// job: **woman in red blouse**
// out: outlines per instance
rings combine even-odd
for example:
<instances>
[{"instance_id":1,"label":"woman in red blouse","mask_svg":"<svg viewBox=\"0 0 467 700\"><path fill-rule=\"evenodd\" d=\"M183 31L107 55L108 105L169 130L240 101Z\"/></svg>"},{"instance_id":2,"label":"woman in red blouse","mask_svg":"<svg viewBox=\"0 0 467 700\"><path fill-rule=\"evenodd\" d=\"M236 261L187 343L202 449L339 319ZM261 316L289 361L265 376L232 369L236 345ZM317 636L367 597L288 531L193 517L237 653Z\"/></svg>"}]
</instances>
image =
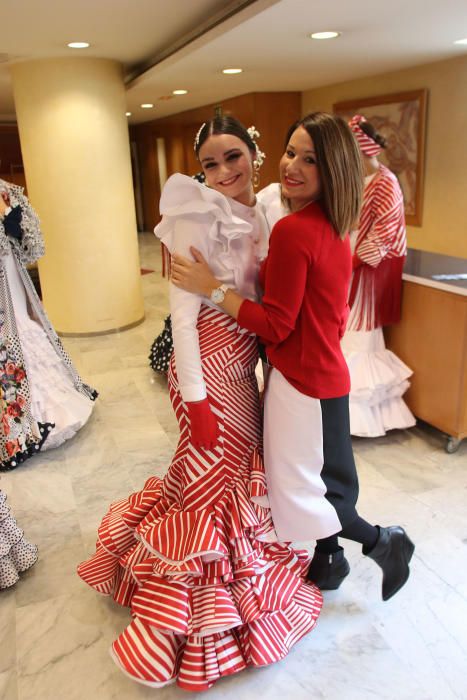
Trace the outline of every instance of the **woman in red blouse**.
<instances>
[{"instance_id":1,"label":"woman in red blouse","mask_svg":"<svg viewBox=\"0 0 467 700\"><path fill-rule=\"evenodd\" d=\"M192 248L196 263L175 254L172 282L188 291L204 294L237 320L239 325L258 335L265 344L271 369L265 400L264 433L264 453L269 499L278 540L318 540L308 577L323 589L336 589L349 572L349 565L338 542L338 536L360 542L363 552L379 564L383 571L382 599L387 600L403 586L409 575L409 562L415 548L402 528L373 526L357 514L358 481L350 437L348 398L350 387L349 373L340 346L348 313L347 300L352 264L348 232L358 217L361 204L363 179L362 164L357 144L349 128L342 119L323 113L312 113L290 127L280 165L282 196L287 200L292 213L278 222L271 233L269 253L259 275L264 295L260 304L245 299L214 277L200 254Z\"/></svg>"}]
</instances>

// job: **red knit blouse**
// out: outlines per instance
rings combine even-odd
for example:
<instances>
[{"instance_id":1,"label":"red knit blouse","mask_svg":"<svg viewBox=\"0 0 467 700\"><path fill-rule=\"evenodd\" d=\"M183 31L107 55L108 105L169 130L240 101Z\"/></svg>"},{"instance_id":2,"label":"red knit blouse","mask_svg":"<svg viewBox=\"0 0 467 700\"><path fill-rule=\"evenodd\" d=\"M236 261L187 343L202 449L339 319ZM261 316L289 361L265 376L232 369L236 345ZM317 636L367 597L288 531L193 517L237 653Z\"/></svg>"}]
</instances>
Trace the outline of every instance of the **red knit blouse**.
<instances>
[{"instance_id":1,"label":"red knit blouse","mask_svg":"<svg viewBox=\"0 0 467 700\"><path fill-rule=\"evenodd\" d=\"M297 212L283 218L274 226L270 239L269 253L260 270L260 281L264 290L262 305L245 299L240 308L237 323L258 335L265 344L269 360L299 392L319 399L334 398L348 394L350 390L349 372L340 347L340 342L347 315L347 299L352 267L349 238L341 239L331 225L319 203L314 202Z\"/></svg>"}]
</instances>

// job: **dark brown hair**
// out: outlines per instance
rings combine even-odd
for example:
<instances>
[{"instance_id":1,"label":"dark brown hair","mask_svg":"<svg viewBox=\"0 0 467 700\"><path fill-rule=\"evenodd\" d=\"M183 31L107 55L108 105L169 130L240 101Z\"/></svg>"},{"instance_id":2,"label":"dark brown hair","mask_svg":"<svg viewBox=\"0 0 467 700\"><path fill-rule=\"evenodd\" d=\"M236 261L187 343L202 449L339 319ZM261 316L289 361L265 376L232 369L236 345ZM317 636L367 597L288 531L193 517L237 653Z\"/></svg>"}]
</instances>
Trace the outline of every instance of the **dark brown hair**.
<instances>
[{"instance_id":1,"label":"dark brown hair","mask_svg":"<svg viewBox=\"0 0 467 700\"><path fill-rule=\"evenodd\" d=\"M386 138L376 130L376 129L370 122L366 121L362 121L358 125L361 130L383 149L386 148L387 142Z\"/></svg>"},{"instance_id":2,"label":"dark brown hair","mask_svg":"<svg viewBox=\"0 0 467 700\"><path fill-rule=\"evenodd\" d=\"M227 115L223 115L206 122L202 125L197 135L195 143L195 150L196 156L199 156L199 150L210 135L229 134L235 136L245 143L245 144L255 157L256 155L256 146L243 124L234 117Z\"/></svg>"},{"instance_id":3,"label":"dark brown hair","mask_svg":"<svg viewBox=\"0 0 467 700\"><path fill-rule=\"evenodd\" d=\"M321 200L328 218L340 237L344 238L348 231L357 224L362 202L364 177L364 173L361 155L358 145L347 123L341 118L322 112L315 112L307 115L292 125L287 133L286 147L293 133L297 128L302 127L306 130L313 142L321 184Z\"/></svg>"}]
</instances>

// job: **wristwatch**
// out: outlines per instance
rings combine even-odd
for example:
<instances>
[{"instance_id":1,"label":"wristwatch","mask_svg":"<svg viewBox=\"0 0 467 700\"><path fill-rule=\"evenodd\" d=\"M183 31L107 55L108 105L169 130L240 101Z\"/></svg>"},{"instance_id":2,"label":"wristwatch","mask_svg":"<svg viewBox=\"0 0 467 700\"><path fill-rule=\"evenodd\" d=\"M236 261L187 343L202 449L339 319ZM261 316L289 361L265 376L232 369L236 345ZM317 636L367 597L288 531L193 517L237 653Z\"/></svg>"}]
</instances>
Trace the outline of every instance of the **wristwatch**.
<instances>
[{"instance_id":1,"label":"wristwatch","mask_svg":"<svg viewBox=\"0 0 467 700\"><path fill-rule=\"evenodd\" d=\"M214 304L220 304L224 301L225 295L229 288L226 284L222 284L211 292L210 299Z\"/></svg>"}]
</instances>

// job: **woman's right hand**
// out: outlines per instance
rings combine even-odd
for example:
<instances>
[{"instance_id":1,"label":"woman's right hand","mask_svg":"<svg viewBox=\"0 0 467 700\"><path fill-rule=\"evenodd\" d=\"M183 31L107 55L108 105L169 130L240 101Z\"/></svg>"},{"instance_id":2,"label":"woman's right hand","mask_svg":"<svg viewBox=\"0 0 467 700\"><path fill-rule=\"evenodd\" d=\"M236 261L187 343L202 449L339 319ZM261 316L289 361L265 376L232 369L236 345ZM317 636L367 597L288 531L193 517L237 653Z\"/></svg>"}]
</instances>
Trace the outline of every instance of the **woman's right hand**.
<instances>
[{"instance_id":1,"label":"woman's right hand","mask_svg":"<svg viewBox=\"0 0 467 700\"><path fill-rule=\"evenodd\" d=\"M4 190L3 190L1 191L0 192L0 216L3 217L7 208L10 206L10 202L8 193Z\"/></svg>"},{"instance_id":2,"label":"woman's right hand","mask_svg":"<svg viewBox=\"0 0 467 700\"><path fill-rule=\"evenodd\" d=\"M190 441L196 448L209 449L213 449L218 441L219 433L219 429L217 421L211 409L207 398L198 402L186 402L190 426Z\"/></svg>"},{"instance_id":3,"label":"woman's right hand","mask_svg":"<svg viewBox=\"0 0 467 700\"><path fill-rule=\"evenodd\" d=\"M171 280L174 285L188 292L198 294L204 296L209 297L213 289L215 289L220 286L221 282L217 280L211 271L207 262L200 251L191 246L190 251L193 256L194 261L188 259L176 253L172 253L172 261Z\"/></svg>"}]
</instances>

